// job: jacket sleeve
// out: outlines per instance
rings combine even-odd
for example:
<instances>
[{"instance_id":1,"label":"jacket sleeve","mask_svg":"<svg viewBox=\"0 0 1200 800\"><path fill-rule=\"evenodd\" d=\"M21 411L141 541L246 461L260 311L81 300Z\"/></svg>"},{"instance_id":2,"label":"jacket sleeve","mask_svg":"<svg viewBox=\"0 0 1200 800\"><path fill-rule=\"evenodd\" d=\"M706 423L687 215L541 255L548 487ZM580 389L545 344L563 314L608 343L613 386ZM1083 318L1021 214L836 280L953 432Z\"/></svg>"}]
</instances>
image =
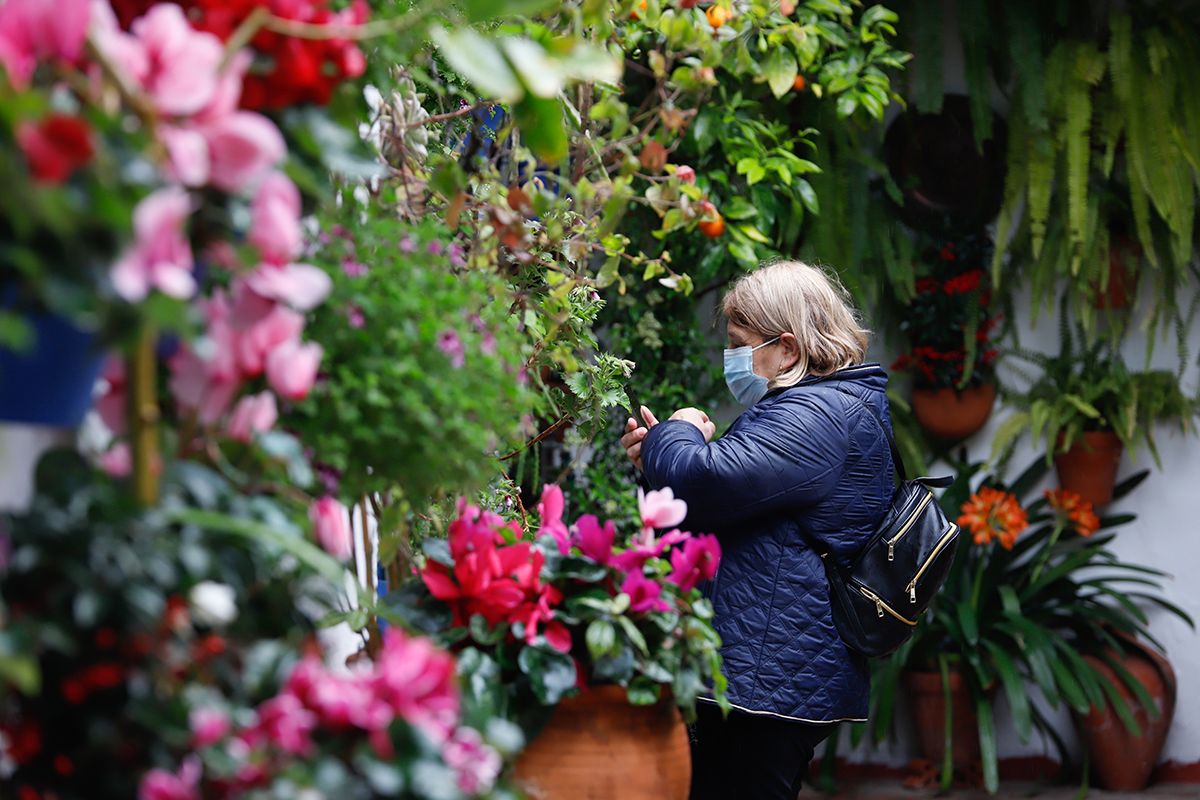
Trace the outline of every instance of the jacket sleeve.
<instances>
[{"instance_id":1,"label":"jacket sleeve","mask_svg":"<svg viewBox=\"0 0 1200 800\"><path fill-rule=\"evenodd\" d=\"M688 525L694 530L724 529L760 516L800 508L820 500L835 489L844 469L848 439L846 419L841 410L800 395L782 399L756 417L717 440L707 444L698 428L687 422L670 419L650 429L643 443L642 456L646 481L655 488L669 487L688 504Z\"/></svg>"}]
</instances>

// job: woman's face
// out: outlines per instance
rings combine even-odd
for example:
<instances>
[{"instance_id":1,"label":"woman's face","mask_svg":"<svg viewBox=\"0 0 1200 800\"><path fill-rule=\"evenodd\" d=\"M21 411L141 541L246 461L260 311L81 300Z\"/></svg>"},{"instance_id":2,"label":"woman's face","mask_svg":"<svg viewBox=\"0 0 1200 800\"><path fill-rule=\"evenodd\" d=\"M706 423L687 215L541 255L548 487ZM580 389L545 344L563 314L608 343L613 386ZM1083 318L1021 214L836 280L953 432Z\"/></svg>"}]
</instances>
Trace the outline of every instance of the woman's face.
<instances>
[{"instance_id":1,"label":"woman's face","mask_svg":"<svg viewBox=\"0 0 1200 800\"><path fill-rule=\"evenodd\" d=\"M795 336L790 333L783 333L776 342L755 350L752 355L754 373L771 380L794 365L800 357ZM757 333L729 321L727 325L728 347L735 348L746 346L757 347L773 337L764 337Z\"/></svg>"}]
</instances>

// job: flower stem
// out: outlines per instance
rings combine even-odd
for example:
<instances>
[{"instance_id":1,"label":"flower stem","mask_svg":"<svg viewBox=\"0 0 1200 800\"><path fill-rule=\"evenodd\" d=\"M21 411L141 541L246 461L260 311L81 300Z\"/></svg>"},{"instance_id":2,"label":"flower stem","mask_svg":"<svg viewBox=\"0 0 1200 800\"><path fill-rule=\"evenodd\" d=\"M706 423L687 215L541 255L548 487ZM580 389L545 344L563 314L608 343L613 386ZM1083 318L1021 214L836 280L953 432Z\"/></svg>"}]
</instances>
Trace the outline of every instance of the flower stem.
<instances>
[{"instance_id":1,"label":"flower stem","mask_svg":"<svg viewBox=\"0 0 1200 800\"><path fill-rule=\"evenodd\" d=\"M156 400L155 330L148 326L142 333L129 364L130 382L130 406L133 460L134 468L133 477L134 493L139 504L146 507L153 506L158 501L160 456L158 445L158 431L159 411Z\"/></svg>"},{"instance_id":2,"label":"flower stem","mask_svg":"<svg viewBox=\"0 0 1200 800\"><path fill-rule=\"evenodd\" d=\"M1030 575L1029 584L1032 585L1041 573L1049 559L1052 551L1065 527L1064 521L1061 518L1056 521L1054 529L1048 542Z\"/></svg>"}]
</instances>

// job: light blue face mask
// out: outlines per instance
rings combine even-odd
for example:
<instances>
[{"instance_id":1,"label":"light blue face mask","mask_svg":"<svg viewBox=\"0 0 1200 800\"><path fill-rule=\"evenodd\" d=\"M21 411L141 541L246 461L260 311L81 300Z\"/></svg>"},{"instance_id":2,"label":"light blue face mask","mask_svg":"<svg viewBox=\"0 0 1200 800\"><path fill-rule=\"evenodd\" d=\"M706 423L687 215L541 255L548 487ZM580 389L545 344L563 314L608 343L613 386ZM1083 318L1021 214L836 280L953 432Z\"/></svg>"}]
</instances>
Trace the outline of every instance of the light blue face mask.
<instances>
[{"instance_id":1,"label":"light blue face mask","mask_svg":"<svg viewBox=\"0 0 1200 800\"><path fill-rule=\"evenodd\" d=\"M747 346L724 349L724 372L726 384L737 401L747 407L756 404L768 391L768 379L753 372L753 352L778 341L780 337L778 336L755 347Z\"/></svg>"}]
</instances>

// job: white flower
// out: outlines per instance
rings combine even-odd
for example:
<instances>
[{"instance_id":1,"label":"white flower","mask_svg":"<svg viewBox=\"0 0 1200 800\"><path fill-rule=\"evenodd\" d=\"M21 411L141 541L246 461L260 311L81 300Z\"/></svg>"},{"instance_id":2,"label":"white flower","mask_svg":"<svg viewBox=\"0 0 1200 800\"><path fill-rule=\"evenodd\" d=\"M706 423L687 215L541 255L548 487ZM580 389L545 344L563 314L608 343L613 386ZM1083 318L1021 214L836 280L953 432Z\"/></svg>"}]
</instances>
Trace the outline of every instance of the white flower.
<instances>
[{"instance_id":1,"label":"white flower","mask_svg":"<svg viewBox=\"0 0 1200 800\"><path fill-rule=\"evenodd\" d=\"M211 581L205 581L194 586L189 596L189 600L195 621L199 624L217 628L224 627L236 619L238 613L235 590L228 585Z\"/></svg>"}]
</instances>

